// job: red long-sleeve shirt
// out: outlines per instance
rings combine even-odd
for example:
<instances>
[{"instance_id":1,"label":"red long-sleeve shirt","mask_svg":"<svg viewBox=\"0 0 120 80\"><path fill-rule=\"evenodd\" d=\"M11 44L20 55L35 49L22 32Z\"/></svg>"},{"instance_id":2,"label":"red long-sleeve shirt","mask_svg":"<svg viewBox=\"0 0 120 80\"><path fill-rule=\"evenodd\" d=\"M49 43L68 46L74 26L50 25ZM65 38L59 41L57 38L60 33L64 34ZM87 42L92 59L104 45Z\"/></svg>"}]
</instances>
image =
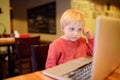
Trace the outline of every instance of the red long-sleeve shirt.
<instances>
[{"instance_id":1,"label":"red long-sleeve shirt","mask_svg":"<svg viewBox=\"0 0 120 80\"><path fill-rule=\"evenodd\" d=\"M88 55L88 54L91 55L93 54L93 47L94 39L88 39L88 43L87 44L85 38L81 38L76 41L74 41L66 40L62 38L59 38L57 39L51 43L49 48L48 53L46 64L46 68L48 68L61 64L74 59L80 57L84 57Z\"/></svg>"}]
</instances>

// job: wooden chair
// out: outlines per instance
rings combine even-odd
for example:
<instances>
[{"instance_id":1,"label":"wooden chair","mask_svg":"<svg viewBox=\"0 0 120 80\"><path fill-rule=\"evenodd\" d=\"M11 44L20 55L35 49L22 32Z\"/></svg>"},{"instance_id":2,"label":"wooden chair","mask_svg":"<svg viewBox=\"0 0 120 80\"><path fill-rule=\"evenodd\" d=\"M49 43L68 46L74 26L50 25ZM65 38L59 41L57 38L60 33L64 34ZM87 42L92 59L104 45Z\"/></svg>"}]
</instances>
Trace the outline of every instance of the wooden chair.
<instances>
[{"instance_id":1,"label":"wooden chair","mask_svg":"<svg viewBox=\"0 0 120 80\"><path fill-rule=\"evenodd\" d=\"M45 69L45 65L48 52L49 44L50 43L46 43L46 44L32 45L31 44L32 57L31 55L32 65L32 70L33 72L36 71Z\"/></svg>"},{"instance_id":2,"label":"wooden chair","mask_svg":"<svg viewBox=\"0 0 120 80\"><path fill-rule=\"evenodd\" d=\"M39 44L39 42L40 36L36 36L36 37L20 38L15 38L15 51L16 55L15 64L18 69L20 73L20 74L24 74L25 73L31 72L31 50L30 46L34 44L35 46L35 44ZM27 63L29 63L28 67L25 67ZM29 70L26 72L24 71Z\"/></svg>"}]
</instances>

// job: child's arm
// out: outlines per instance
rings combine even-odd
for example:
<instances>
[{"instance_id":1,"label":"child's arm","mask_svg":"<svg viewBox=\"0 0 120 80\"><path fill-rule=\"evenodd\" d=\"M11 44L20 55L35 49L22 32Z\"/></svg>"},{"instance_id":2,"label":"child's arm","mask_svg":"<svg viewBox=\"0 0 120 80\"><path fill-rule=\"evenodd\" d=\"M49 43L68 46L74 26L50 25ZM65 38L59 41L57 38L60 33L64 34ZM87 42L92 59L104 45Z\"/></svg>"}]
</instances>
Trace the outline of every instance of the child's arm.
<instances>
[{"instance_id":1,"label":"child's arm","mask_svg":"<svg viewBox=\"0 0 120 80\"><path fill-rule=\"evenodd\" d=\"M57 51L56 53L57 49L56 48L57 46L52 43L51 43L49 47L48 54L46 62L46 69L49 68L54 67L52 66L56 66L57 60Z\"/></svg>"},{"instance_id":2,"label":"child's arm","mask_svg":"<svg viewBox=\"0 0 120 80\"><path fill-rule=\"evenodd\" d=\"M93 55L93 51L94 43L94 38L92 34L89 29L85 29L87 28L83 29L83 33L88 39L87 47L88 46L87 52L89 55Z\"/></svg>"}]
</instances>

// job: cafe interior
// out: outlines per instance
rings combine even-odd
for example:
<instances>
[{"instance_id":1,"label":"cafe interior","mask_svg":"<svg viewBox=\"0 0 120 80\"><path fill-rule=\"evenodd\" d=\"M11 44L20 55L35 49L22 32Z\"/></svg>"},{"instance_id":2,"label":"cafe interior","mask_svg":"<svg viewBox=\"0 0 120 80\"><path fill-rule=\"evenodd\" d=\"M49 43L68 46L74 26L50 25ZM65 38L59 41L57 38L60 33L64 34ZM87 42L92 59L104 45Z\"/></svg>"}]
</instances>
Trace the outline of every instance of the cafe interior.
<instances>
[{"instance_id":1,"label":"cafe interior","mask_svg":"<svg viewBox=\"0 0 120 80\"><path fill-rule=\"evenodd\" d=\"M74 8L78 9L82 11L85 17L86 21L86 27L90 29L94 35L95 33L95 23L96 17L100 15L113 17L120 18L120 0L0 0L0 80L17 76L31 73L45 69L45 65L47 54L48 49L51 42L63 34L62 30L61 32L59 20L62 13L66 10L70 8ZM47 80L47 78L44 79ZM41 54L36 54L39 53Z\"/></svg>"}]
</instances>

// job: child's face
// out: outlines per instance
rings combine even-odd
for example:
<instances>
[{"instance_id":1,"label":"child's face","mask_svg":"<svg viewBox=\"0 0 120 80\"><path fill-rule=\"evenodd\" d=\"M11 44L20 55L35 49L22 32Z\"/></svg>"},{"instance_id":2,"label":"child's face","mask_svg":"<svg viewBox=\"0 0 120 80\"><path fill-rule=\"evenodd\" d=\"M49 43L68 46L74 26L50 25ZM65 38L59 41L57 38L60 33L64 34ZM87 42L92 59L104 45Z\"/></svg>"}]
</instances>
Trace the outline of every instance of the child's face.
<instances>
[{"instance_id":1,"label":"child's face","mask_svg":"<svg viewBox=\"0 0 120 80\"><path fill-rule=\"evenodd\" d=\"M63 31L65 35L66 39L70 40L71 41L75 41L79 38L81 33L82 33L83 27L79 25L70 25L72 24L65 26L63 29Z\"/></svg>"}]
</instances>

